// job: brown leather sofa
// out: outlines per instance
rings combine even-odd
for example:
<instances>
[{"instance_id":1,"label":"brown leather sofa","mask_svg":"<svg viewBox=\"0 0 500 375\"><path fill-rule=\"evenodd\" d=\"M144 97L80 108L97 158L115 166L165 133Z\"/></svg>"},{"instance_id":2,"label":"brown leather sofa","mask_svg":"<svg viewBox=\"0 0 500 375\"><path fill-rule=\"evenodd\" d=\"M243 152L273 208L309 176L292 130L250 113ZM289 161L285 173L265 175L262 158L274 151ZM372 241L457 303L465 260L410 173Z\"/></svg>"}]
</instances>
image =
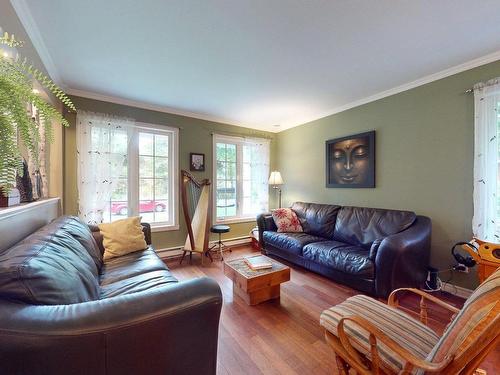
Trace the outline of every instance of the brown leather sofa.
<instances>
[{"instance_id":1,"label":"brown leather sofa","mask_svg":"<svg viewBox=\"0 0 500 375\"><path fill-rule=\"evenodd\" d=\"M0 254L0 374L216 374L218 329L222 300L220 288L216 282L207 277L178 283L152 247L107 261L102 261L102 238L97 228L90 228L75 217L61 217ZM147 243L151 243L149 225L143 225Z\"/></svg>"},{"instance_id":2,"label":"brown leather sofa","mask_svg":"<svg viewBox=\"0 0 500 375\"><path fill-rule=\"evenodd\" d=\"M371 208L296 202L291 207L297 215L303 227L304 233L278 233L276 226L270 213L262 214L257 217L260 247L264 253L280 257L291 262L362 291L384 298L393 290L400 287L419 287L426 279L430 255L431 221L428 217L416 215L414 212Z\"/></svg>"}]
</instances>

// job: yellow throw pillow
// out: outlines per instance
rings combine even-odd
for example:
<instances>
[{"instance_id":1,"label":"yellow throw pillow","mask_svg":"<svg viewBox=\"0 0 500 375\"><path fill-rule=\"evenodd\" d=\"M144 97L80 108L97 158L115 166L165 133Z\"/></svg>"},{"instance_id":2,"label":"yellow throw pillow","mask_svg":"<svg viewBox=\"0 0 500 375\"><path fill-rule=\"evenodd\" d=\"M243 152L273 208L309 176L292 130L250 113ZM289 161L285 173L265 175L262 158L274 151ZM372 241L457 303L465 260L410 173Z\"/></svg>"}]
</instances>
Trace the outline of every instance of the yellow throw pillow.
<instances>
[{"instance_id":1,"label":"yellow throw pillow","mask_svg":"<svg viewBox=\"0 0 500 375\"><path fill-rule=\"evenodd\" d=\"M130 218L118 220L111 223L99 224L98 226L103 236L103 245L105 250L103 257L105 261L112 258L117 257L133 252L145 249L148 247L147 246L140 222L142 217L130 217Z\"/></svg>"}]
</instances>

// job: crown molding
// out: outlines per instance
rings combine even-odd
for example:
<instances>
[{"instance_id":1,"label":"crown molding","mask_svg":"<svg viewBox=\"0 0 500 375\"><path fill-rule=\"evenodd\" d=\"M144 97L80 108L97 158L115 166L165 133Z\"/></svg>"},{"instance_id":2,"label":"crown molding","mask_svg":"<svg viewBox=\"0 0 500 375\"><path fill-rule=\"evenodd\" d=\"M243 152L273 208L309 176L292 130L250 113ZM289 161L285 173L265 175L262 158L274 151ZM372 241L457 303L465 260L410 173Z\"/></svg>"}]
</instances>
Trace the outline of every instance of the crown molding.
<instances>
[{"instance_id":1,"label":"crown molding","mask_svg":"<svg viewBox=\"0 0 500 375\"><path fill-rule=\"evenodd\" d=\"M271 132L273 132L262 126L259 127L235 122L230 122L229 120L219 117L181 110L166 106L151 104L139 101L127 99L115 96L110 96L84 90L70 88L66 88L65 92L70 95L96 100L122 105L160 112L198 119L208 121L220 123L227 125L248 128L256 130Z\"/></svg>"},{"instance_id":2,"label":"crown molding","mask_svg":"<svg viewBox=\"0 0 500 375\"><path fill-rule=\"evenodd\" d=\"M306 121L301 121L301 123L293 123L281 126L280 132L295 127L306 124L319 119L338 113L387 97L430 83L474 68L493 62L500 60L500 51L495 52L443 70L404 84L375 94L330 110L325 112Z\"/></svg>"},{"instance_id":3,"label":"crown molding","mask_svg":"<svg viewBox=\"0 0 500 375\"><path fill-rule=\"evenodd\" d=\"M28 5L25 0L10 0L11 3L24 28L44 65L47 72L53 81L64 90L65 86L53 60L46 46L42 36L34 19Z\"/></svg>"}]
</instances>

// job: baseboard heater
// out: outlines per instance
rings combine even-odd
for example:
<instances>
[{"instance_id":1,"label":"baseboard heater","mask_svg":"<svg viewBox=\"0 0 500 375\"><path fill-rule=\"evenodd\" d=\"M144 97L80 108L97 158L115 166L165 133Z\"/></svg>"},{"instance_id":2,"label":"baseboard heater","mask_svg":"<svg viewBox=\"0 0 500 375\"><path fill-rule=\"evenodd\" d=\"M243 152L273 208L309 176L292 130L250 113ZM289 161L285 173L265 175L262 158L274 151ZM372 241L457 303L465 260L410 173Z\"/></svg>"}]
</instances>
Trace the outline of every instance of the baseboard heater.
<instances>
[{"instance_id":1,"label":"baseboard heater","mask_svg":"<svg viewBox=\"0 0 500 375\"><path fill-rule=\"evenodd\" d=\"M173 247L159 249L156 250L157 254L163 259L175 258L181 256L183 253L182 246L177 246ZM250 236L243 236L241 237L237 237L229 239L223 241L227 247L233 247L251 243L251 239ZM210 241L208 246L211 246L218 243L218 241Z\"/></svg>"}]
</instances>

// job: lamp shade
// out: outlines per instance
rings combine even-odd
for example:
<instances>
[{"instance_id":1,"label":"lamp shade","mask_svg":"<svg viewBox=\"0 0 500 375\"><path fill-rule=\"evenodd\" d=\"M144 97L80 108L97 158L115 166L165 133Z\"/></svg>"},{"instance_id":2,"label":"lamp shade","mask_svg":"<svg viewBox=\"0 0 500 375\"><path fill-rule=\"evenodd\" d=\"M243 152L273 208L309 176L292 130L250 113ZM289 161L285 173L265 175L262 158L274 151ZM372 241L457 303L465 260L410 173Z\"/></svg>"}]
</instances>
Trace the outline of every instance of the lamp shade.
<instances>
[{"instance_id":1,"label":"lamp shade","mask_svg":"<svg viewBox=\"0 0 500 375\"><path fill-rule=\"evenodd\" d=\"M279 171L272 171L268 181L270 185L281 185L284 183L280 173Z\"/></svg>"}]
</instances>

